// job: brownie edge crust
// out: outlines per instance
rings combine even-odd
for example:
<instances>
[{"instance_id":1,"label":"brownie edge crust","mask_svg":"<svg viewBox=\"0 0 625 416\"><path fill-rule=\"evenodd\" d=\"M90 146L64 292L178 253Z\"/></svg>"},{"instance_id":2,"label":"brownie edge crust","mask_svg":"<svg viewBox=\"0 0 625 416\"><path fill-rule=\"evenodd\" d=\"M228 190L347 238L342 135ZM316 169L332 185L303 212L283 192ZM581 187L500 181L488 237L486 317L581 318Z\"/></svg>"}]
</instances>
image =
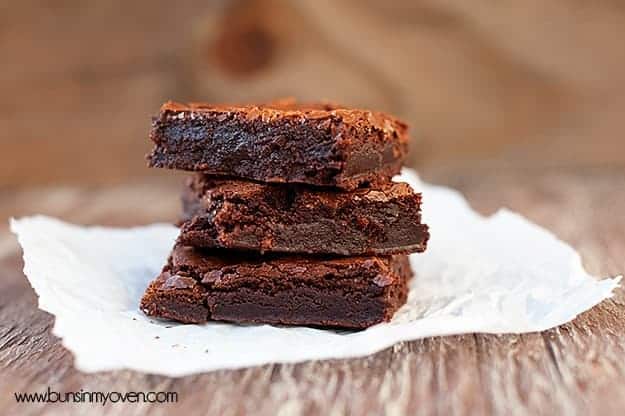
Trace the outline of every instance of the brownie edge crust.
<instances>
[{"instance_id":1,"label":"brownie edge crust","mask_svg":"<svg viewBox=\"0 0 625 416\"><path fill-rule=\"evenodd\" d=\"M162 272L148 287L141 301L141 309L149 316L189 323L204 323L210 320L251 323L298 325L360 329L391 319L397 309L405 303L411 274L407 256L331 258L309 258L293 256L274 256L270 258L255 255L220 251L205 251L177 244Z\"/></svg>"}]
</instances>

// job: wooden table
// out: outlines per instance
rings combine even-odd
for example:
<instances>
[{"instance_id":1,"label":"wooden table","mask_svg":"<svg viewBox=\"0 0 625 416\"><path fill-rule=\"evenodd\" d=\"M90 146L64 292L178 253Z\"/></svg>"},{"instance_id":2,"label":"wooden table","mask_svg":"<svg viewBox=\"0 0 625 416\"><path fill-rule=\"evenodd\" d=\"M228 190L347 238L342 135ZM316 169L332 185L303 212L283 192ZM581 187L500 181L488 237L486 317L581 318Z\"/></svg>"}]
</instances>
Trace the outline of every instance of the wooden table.
<instances>
[{"instance_id":1,"label":"wooden table","mask_svg":"<svg viewBox=\"0 0 625 416\"><path fill-rule=\"evenodd\" d=\"M54 317L37 309L37 298L22 274L19 248L4 224L0 236L0 414L83 414L89 411L98 414L170 414L175 407L182 413L287 415L294 414L546 414L570 414L625 415L625 291L617 289L617 295L568 324L545 332L522 335L474 335L439 337L402 343L367 358L284 365L271 365L235 371L222 371L176 379L127 371L83 375L72 367L72 356L50 332ZM617 275L625 270L625 172L604 170L581 172L515 172L506 174L440 175L436 179L460 188L479 211L490 212L501 206L511 207L550 229L581 251L587 269L600 276ZM127 225L174 219L177 209L176 187L160 184L139 184L103 189L58 188L0 192L0 218L39 212L81 223ZM49 386L55 391L130 391L153 390L178 392L178 404L110 404L105 406L90 404L16 404L13 391L40 392Z\"/></svg>"}]
</instances>

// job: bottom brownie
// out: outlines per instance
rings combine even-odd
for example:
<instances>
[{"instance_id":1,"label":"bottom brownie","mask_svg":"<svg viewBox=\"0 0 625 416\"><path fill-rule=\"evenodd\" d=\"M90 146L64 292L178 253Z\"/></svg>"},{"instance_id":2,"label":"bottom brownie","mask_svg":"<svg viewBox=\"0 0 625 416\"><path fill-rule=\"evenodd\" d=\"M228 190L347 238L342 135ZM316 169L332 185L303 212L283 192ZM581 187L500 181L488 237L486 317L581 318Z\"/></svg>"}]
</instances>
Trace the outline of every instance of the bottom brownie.
<instances>
[{"instance_id":1,"label":"bottom brownie","mask_svg":"<svg viewBox=\"0 0 625 416\"><path fill-rule=\"evenodd\" d=\"M307 258L291 256L260 257L252 253L209 251L178 245L174 249L164 270L148 287L141 301L141 309L149 316L174 320L186 323L202 323L213 320L247 323L260 323L336 327L359 329L390 320L397 309L405 303L407 295L407 283L411 275L407 256L328 258Z\"/></svg>"}]
</instances>

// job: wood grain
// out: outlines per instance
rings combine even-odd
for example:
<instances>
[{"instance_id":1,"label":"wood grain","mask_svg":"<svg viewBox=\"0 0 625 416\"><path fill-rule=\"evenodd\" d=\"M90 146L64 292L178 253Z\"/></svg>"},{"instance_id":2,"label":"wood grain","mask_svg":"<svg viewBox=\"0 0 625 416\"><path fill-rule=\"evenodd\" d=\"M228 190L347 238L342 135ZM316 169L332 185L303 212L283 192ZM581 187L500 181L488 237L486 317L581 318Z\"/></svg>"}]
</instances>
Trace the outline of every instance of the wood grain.
<instances>
[{"instance_id":1,"label":"wood grain","mask_svg":"<svg viewBox=\"0 0 625 416\"><path fill-rule=\"evenodd\" d=\"M0 414L36 415L41 414L169 414L174 410L183 414L256 415L327 414L419 414L620 415L625 407L625 290L618 289L616 296L561 327L540 333L517 335L472 335L440 337L402 343L367 358L282 365L270 365L234 371L221 371L176 379L125 371L82 375L72 367L72 356L50 332L54 318L36 308L36 298L22 274L17 244L4 225L0 237ZM550 229L580 250L588 270L600 276L616 275L625 271L625 223L621 214L625 210L624 171L599 171L577 172L516 172L477 176L443 175L436 180L462 189L476 208L488 214L501 206L509 206ZM123 225L141 224L175 218L177 188L169 185L139 184L100 189L50 188L0 194L0 217L38 212L58 216L74 222ZM40 391L48 387L60 391L88 390L92 391L167 390L179 392L179 402L174 405L27 405L15 403L13 391Z\"/></svg>"},{"instance_id":2,"label":"wood grain","mask_svg":"<svg viewBox=\"0 0 625 416\"><path fill-rule=\"evenodd\" d=\"M575 2L568 0L508 2L494 6L491 1L335 0L181 0L174 3L163 0L55 1L31 0L0 2L0 126L0 154L8 155L0 165L0 185L79 183L123 183L138 177L165 176L164 172L145 168L140 156L149 150L147 135L151 117L165 99L223 101L264 101L286 95L309 100L325 99L392 112L412 124L413 145L409 163L423 170L489 164L496 166L580 166L625 165L624 119L625 99L625 9L617 1Z\"/></svg>"}]
</instances>

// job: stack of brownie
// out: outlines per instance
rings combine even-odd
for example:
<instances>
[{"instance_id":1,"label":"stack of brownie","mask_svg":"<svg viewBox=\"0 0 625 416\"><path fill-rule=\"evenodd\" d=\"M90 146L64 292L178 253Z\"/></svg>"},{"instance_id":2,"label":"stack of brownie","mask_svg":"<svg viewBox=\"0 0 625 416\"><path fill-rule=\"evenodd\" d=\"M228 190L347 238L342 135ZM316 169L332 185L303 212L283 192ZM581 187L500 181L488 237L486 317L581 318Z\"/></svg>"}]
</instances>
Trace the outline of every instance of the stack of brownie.
<instances>
[{"instance_id":1,"label":"stack of brownie","mask_svg":"<svg viewBox=\"0 0 625 416\"><path fill-rule=\"evenodd\" d=\"M189 323L202 323L209 320L351 328L364 328L391 318L397 309L405 303L411 274L407 254L424 251L429 237L427 225L421 223L421 195L414 192L408 184L392 182L391 177L399 172L407 150L407 126L403 123L383 113L344 108L328 104L298 104L292 101L282 101L266 105L235 106L165 103L154 120L150 136L156 147L148 157L150 166L195 172L187 181L183 194L183 212L179 237L162 272L148 287L141 301L141 308L147 315Z\"/></svg>"}]
</instances>

